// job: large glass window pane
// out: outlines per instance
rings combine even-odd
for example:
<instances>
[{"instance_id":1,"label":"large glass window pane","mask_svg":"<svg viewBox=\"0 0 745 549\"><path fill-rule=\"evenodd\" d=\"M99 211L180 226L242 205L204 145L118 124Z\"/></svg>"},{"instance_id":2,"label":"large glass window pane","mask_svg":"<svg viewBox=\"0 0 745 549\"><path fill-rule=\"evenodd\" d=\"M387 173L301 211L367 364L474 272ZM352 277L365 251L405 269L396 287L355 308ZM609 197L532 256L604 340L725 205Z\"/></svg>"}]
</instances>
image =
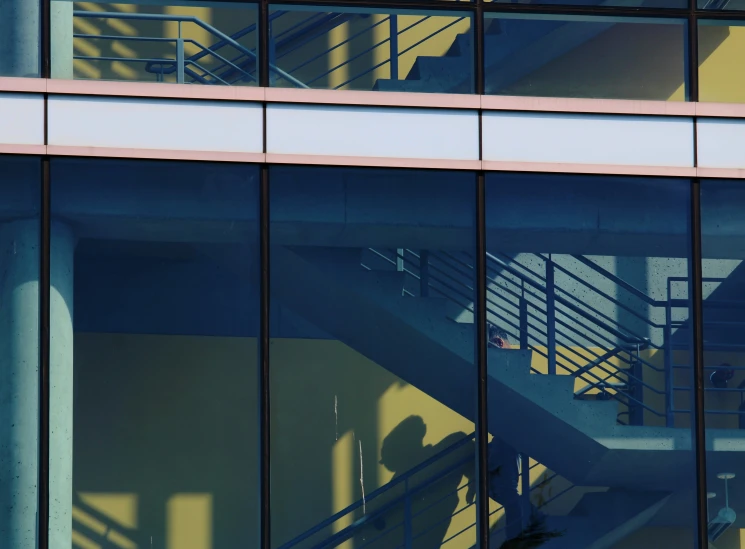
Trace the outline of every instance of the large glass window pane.
<instances>
[{"instance_id":1,"label":"large glass window pane","mask_svg":"<svg viewBox=\"0 0 745 549\"><path fill-rule=\"evenodd\" d=\"M258 406L257 402L258 274L258 168L251 165L78 159L52 160L51 356L50 531L54 546L183 549L258 546Z\"/></svg>"},{"instance_id":2,"label":"large glass window pane","mask_svg":"<svg viewBox=\"0 0 745 549\"><path fill-rule=\"evenodd\" d=\"M589 7L593 6L612 7L639 9L670 8L681 9L687 8L688 4L687 0L530 0L524 3L547 5L546 6L556 5ZM512 0L487 0L485 1L500 3L512 3Z\"/></svg>"},{"instance_id":3,"label":"large glass window pane","mask_svg":"<svg viewBox=\"0 0 745 549\"><path fill-rule=\"evenodd\" d=\"M704 392L706 426L708 509L710 548L737 547L745 535L741 518L745 513L743 485L745 481L745 379L745 272L743 262L745 255L745 229L742 212L745 207L745 188L741 181L710 180L701 182L702 265L703 279Z\"/></svg>"},{"instance_id":4,"label":"large glass window pane","mask_svg":"<svg viewBox=\"0 0 745 549\"><path fill-rule=\"evenodd\" d=\"M698 8L704 10L710 10L714 11L721 10L727 10L740 11L745 10L745 1L741 0L698 0Z\"/></svg>"},{"instance_id":5,"label":"large glass window pane","mask_svg":"<svg viewBox=\"0 0 745 549\"><path fill-rule=\"evenodd\" d=\"M662 100L684 101L687 97L687 82L685 62L687 34L685 21L678 19L551 15L487 14L485 22L485 85L487 94L501 95Z\"/></svg>"},{"instance_id":6,"label":"large glass window pane","mask_svg":"<svg viewBox=\"0 0 745 549\"><path fill-rule=\"evenodd\" d=\"M40 48L41 11L42 3L25 0L4 0L0 6L0 77L39 77L41 64Z\"/></svg>"},{"instance_id":7,"label":"large glass window pane","mask_svg":"<svg viewBox=\"0 0 745 549\"><path fill-rule=\"evenodd\" d=\"M710 21L699 21L698 33L699 41L698 47L699 95L699 101L739 103L745 102L745 79L740 68L745 61L745 21Z\"/></svg>"},{"instance_id":8,"label":"large glass window pane","mask_svg":"<svg viewBox=\"0 0 745 549\"><path fill-rule=\"evenodd\" d=\"M282 87L394 91L473 93L472 27L470 14L463 12L424 11L339 8L293 7L284 5L273 7L270 14L271 36L271 85Z\"/></svg>"},{"instance_id":9,"label":"large glass window pane","mask_svg":"<svg viewBox=\"0 0 745 549\"><path fill-rule=\"evenodd\" d=\"M2 220L0 227L0 352L0 547L11 549L24 549L37 546L37 523L39 464L39 259L39 214L41 178L39 158L0 156L0 216Z\"/></svg>"},{"instance_id":10,"label":"large glass window pane","mask_svg":"<svg viewBox=\"0 0 745 549\"><path fill-rule=\"evenodd\" d=\"M272 538L275 547L304 549L316 547L428 548L472 548L475 542L474 427L476 408L475 332L474 328L475 180L474 173L334 168L278 167L270 169L271 221L271 404Z\"/></svg>"},{"instance_id":11,"label":"large glass window pane","mask_svg":"<svg viewBox=\"0 0 745 549\"><path fill-rule=\"evenodd\" d=\"M630 549L637 548L693 549L695 545L695 468L691 424L690 312L688 282L690 181L640 178L513 174L488 174L486 191L488 363L489 432L493 436L489 450L489 491L492 507L492 546L539 531L549 540L545 547Z\"/></svg>"},{"instance_id":12,"label":"large glass window pane","mask_svg":"<svg viewBox=\"0 0 745 549\"><path fill-rule=\"evenodd\" d=\"M255 4L234 2L228 3L191 1L183 3L173 3L143 0L127 3L74 2L67 0L52 0L52 78L160 82L215 85L258 85L257 46L257 10Z\"/></svg>"}]
</instances>

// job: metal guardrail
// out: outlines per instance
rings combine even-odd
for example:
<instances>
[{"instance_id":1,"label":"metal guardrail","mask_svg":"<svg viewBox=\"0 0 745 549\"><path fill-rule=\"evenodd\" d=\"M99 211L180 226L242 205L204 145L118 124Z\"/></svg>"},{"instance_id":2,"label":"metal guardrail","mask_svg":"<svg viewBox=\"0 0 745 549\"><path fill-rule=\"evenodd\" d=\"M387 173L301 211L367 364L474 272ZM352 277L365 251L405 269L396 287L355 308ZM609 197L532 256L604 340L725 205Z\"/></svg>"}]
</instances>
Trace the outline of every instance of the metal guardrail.
<instances>
[{"instance_id":1,"label":"metal guardrail","mask_svg":"<svg viewBox=\"0 0 745 549\"><path fill-rule=\"evenodd\" d=\"M611 285L622 289L642 306L656 308L664 317L664 321L656 321L582 278L571 267L560 265L544 254L524 254L543 265L539 272L515 259L497 254L487 254L487 268L490 284L487 289L486 304L488 317L523 348L528 348L547 360L549 374L559 369L583 381L585 385L575 392L576 398L588 398L590 392L598 393L599 398L616 399L628 409L619 414L619 424L644 424L644 411L663 419L667 426L674 426L676 415L690 413L688 409L675 406L674 394L692 389L676 383L672 372L686 366L673 363L674 340L687 328L687 321L674 320L674 310L687 310L689 300L676 297L669 285L676 282L687 282L687 278L669 277L666 300L653 299L625 281L583 256L569 256ZM472 312L474 299L474 258L468 254L399 249L370 251L419 282L418 296L437 294ZM592 306L589 299L581 300L557 282L553 272L559 273L568 281L625 314L627 318L658 333L661 342L654 341ZM705 387L709 393L738 393L745 399L745 386L734 388ZM745 422L745 411L716 409L710 406L705 410L708 414L741 416ZM745 300L740 305L708 299L704 306L745 309ZM661 352L664 357L662 367L642 355L645 350ZM645 380L645 371L663 374L663 386ZM745 344L708 346L706 350L744 350ZM704 281L720 282L724 279L709 278ZM707 327L723 322L706 321ZM655 404L648 395L655 395L659 398ZM620 420L622 415L628 416L628 423ZM745 322L734 322L738 325L745 327ZM711 371L718 366L706 366ZM593 348L608 350L596 352Z\"/></svg>"},{"instance_id":2,"label":"metal guardrail","mask_svg":"<svg viewBox=\"0 0 745 549\"><path fill-rule=\"evenodd\" d=\"M411 487L412 480L415 475L419 474L474 440L475 433L472 433L452 445L412 468L402 475L369 494L365 499L360 499L279 547L279 549L288 549L295 548L304 542L328 528L341 519L365 507L377 499L389 493L395 488L402 487L404 491L402 495L393 499L384 505L354 522L337 533L312 546L312 549L329 549L337 546L350 538L362 528L373 523L377 519L387 514L394 508L403 504L405 508L404 523L408 523L408 531L406 524L398 523L385 530L391 531L403 526L408 535L408 540L413 540L414 535L411 529L411 522L414 517L411 507L411 500L414 495L429 487L434 483L453 473L473 459L473 455L462 459L446 468L438 471L426 480ZM459 486L457 491L461 490L464 486Z\"/></svg>"},{"instance_id":3,"label":"metal guardrail","mask_svg":"<svg viewBox=\"0 0 745 549\"><path fill-rule=\"evenodd\" d=\"M412 507L412 499L438 482L472 462L475 457L471 454L442 469L438 469L434 474L415 486L411 486L411 479L473 441L476 433L472 433L370 494L331 516L279 547L278 549L295 549L306 546L310 549L332 549L349 540L364 528L370 527L397 508L404 507L403 520L390 524L385 523L379 534L361 544L358 549L374 546L396 531L403 536L403 543L394 545L388 541L385 546L397 549L411 549L416 540L426 535L445 521L449 521L474 506L475 502L466 504L455 510L453 514L428 523L421 531L415 531L414 520L436 506L447 498L469 487L468 483L459 485L454 492L448 492L422 509L415 511ZM364 516L338 532L316 543L306 543L341 519L381 498L398 487L403 487L404 493ZM530 483L530 472L542 464L536 462L520 472L523 493L522 498L530 498L530 495L561 475L553 472L533 487ZM544 508L577 487L570 485L540 504L537 508ZM476 527L475 521L442 541L441 546L446 544ZM501 504L490 511L490 518L505 509ZM528 463L528 456L523 456L522 463ZM492 532L496 533L505 528L506 525Z\"/></svg>"},{"instance_id":4,"label":"metal guardrail","mask_svg":"<svg viewBox=\"0 0 745 549\"><path fill-rule=\"evenodd\" d=\"M336 73L343 74L357 60L381 48L387 48L387 57L355 73L344 77L344 81L333 87L339 89L349 85L381 67L389 64L391 80L399 80L399 58L467 18L458 17L441 25L399 52L399 39L434 16L427 15L399 29L398 15L392 14L364 26L339 42L320 49L309 48L309 55L293 62L293 67L286 70L279 68L278 61L293 54L296 58L311 41L327 34L331 30L356 18L364 18L370 15L351 12L327 13L316 13L277 32L272 28L279 19L291 12L279 9L269 15L270 76L300 88L308 88L319 81ZM75 55L73 59L89 61L117 61L123 63L144 63L146 71L155 75L158 81L163 81L165 76L175 73L177 83L194 83L210 85L232 85L245 81L257 82L257 53L237 41L257 31L257 24L252 24L229 36L195 16L86 11L75 10L73 15L78 18L177 22L177 36L173 38L158 36L123 36L75 33L73 37L90 40L171 43L175 45L175 58L134 57L91 55ZM317 61L366 34L374 35L375 29L384 26L388 28L388 37L378 40L336 64L302 80L294 75ZM193 24L205 30L217 40L212 45L205 45L192 38L183 37L182 24ZM190 56L185 54L185 44L191 44L200 51ZM209 61L216 62L216 66L208 67ZM228 49L239 54L231 56Z\"/></svg>"},{"instance_id":5,"label":"metal guardrail","mask_svg":"<svg viewBox=\"0 0 745 549\"><path fill-rule=\"evenodd\" d=\"M114 58L91 56L75 56L76 59L99 60L110 60L115 59L120 61L158 63L175 63L177 74L177 82L184 83L188 65L196 66L215 77L212 73L191 59L187 62L184 52L184 43L189 42L202 48L203 55L212 55L238 69L238 67L206 46L200 44L194 40L182 38L182 23L192 23L219 39L221 46L229 45L245 56L257 62L257 53L245 47L234 39L196 17L192 16L107 12L100 12L75 10L72 16L82 18L112 19L174 22L178 23L178 37L173 39L157 37L129 37L133 40L151 41L155 39L159 41L171 41L176 43L176 59L160 59ZM270 63L269 70L301 88L309 87L275 65ZM97 38L108 39L113 38L108 36L91 35ZM193 73L194 77L198 79L199 75Z\"/></svg>"}]
</instances>

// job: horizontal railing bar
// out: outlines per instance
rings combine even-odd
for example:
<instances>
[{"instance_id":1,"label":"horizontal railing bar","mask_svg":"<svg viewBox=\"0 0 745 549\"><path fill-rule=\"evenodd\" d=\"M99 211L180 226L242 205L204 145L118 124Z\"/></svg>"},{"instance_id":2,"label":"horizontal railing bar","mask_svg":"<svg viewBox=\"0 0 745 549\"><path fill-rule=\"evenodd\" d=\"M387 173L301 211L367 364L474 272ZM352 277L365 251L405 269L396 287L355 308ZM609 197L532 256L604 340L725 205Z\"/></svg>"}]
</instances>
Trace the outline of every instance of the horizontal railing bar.
<instances>
[{"instance_id":1,"label":"horizontal railing bar","mask_svg":"<svg viewBox=\"0 0 745 549\"><path fill-rule=\"evenodd\" d=\"M312 57L289 71L291 73L296 71L312 62L329 54L338 48L348 43L352 40L382 24L390 19L390 17L386 17L371 26L360 31L349 37L345 40L322 52ZM385 42L380 43L372 46L363 52L363 54L368 52ZM328 70L323 76L330 73L342 66L343 64ZM360 56L358 55L346 61L348 63ZM317 79L317 78L310 82L311 83Z\"/></svg>"},{"instance_id":2,"label":"horizontal railing bar","mask_svg":"<svg viewBox=\"0 0 745 549\"><path fill-rule=\"evenodd\" d=\"M623 303L618 299L611 296L567 269L561 265L551 260L551 264L566 275L603 297L615 305L625 310L637 318L649 325L658 328L664 328L664 325L657 325L647 318L641 315L631 308ZM667 302L660 302L663 304L657 307L664 307Z\"/></svg>"},{"instance_id":3,"label":"horizontal railing bar","mask_svg":"<svg viewBox=\"0 0 745 549\"><path fill-rule=\"evenodd\" d=\"M75 33L72 38L93 39L125 41L132 41L155 42L177 42L179 38L153 37L131 36L101 35L89 34L81 34Z\"/></svg>"},{"instance_id":4,"label":"horizontal railing bar","mask_svg":"<svg viewBox=\"0 0 745 549\"><path fill-rule=\"evenodd\" d=\"M193 16L132 13L110 12L96 12L74 11L73 15L79 17L110 19L137 20L157 20L177 22L191 22L209 32L220 38L248 56L257 59L257 54L248 49L225 34L221 31L205 23L198 18ZM280 69L272 64L268 68L299 87L308 88L305 84Z\"/></svg>"}]
</instances>

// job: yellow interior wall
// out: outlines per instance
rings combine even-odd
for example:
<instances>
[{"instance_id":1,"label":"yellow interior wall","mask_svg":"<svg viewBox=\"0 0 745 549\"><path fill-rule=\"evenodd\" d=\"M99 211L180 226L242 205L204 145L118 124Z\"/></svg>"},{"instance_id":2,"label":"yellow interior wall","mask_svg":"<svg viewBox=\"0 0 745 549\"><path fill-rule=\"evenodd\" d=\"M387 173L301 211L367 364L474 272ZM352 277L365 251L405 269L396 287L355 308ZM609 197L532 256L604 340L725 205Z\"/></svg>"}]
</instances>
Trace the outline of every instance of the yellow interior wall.
<instances>
[{"instance_id":1,"label":"yellow interior wall","mask_svg":"<svg viewBox=\"0 0 745 549\"><path fill-rule=\"evenodd\" d=\"M332 50L293 74L306 83L329 70L328 75L313 82L310 86L320 88L342 86L342 89L371 89L377 79L391 78L390 53L390 23L387 14L370 14L368 18L358 18L329 30L281 59L277 65L284 70L292 70L322 51ZM469 31L471 21L465 16L432 16L403 14L396 17L399 36L398 52L412 49L399 57L398 78L404 79L419 56L442 56L449 50L458 34ZM86 2L75 2L74 10L189 15L197 17L228 35L256 22L256 10L250 5L243 8L227 4L218 8L204 7L165 6ZM125 58L175 58L175 44L74 38L75 55L100 56L113 56ZM178 37L178 23L168 22L105 20L74 18L75 33L95 35L103 34L126 37ZM102 61L74 60L74 78L156 81L155 75L144 71L145 63ZM273 22L273 34L277 36L311 15L308 11L288 12ZM191 23L182 23L182 36L210 46L217 39L205 30ZM255 48L256 32L240 40L243 45ZM201 51L193 44L185 43L185 55L189 56ZM350 77L361 74L376 65L381 65L350 84L343 85ZM217 65L215 58L204 58L201 62L207 69ZM175 74L165 76L165 82L175 82ZM226 47L222 52L237 53Z\"/></svg>"},{"instance_id":2,"label":"yellow interior wall","mask_svg":"<svg viewBox=\"0 0 745 549\"><path fill-rule=\"evenodd\" d=\"M739 68L743 62L743 51L745 51L745 27L737 26L703 25L699 25L699 50L703 52L699 64L699 95L701 101L722 102L730 102L737 103L745 101L745 76Z\"/></svg>"},{"instance_id":3,"label":"yellow interior wall","mask_svg":"<svg viewBox=\"0 0 745 549\"><path fill-rule=\"evenodd\" d=\"M405 419L413 415L421 416L427 428L424 444L434 446L457 433L470 434L474 428L472 423L337 341L274 340L271 349L272 423L273 443L272 447L273 531L275 544L282 544L363 497L362 488L368 494L392 480L393 473L380 464L380 448L386 436ZM421 452L412 441L411 447L404 444L397 448L408 470L439 447ZM475 509L471 507L453 520L448 530L449 536L475 523ZM471 531L446 547L469 547L475 540L475 533ZM352 517L348 517L322 534L318 539L348 525ZM299 492L312 495L313 506L304 504ZM465 506L466 490L461 490L457 508ZM373 539L375 530L361 532L361 538ZM394 512L387 520L392 524L402 514ZM364 511L373 511L384 500L379 500ZM436 500L436 492L423 496L430 501ZM384 543L395 543L394 534L385 538ZM360 509L353 519L361 518L364 512Z\"/></svg>"},{"instance_id":4,"label":"yellow interior wall","mask_svg":"<svg viewBox=\"0 0 745 549\"><path fill-rule=\"evenodd\" d=\"M75 498L73 547L99 547L104 539L126 549L154 547L173 549L211 549L230 545L256 534L258 514L256 371L256 341L251 339L105 334L75 334L76 389L74 486ZM271 348L272 380L272 487L274 544L281 544L362 497L362 476L366 495L390 481L394 474L379 463L381 443L394 427L411 415L420 415L427 427L424 449L400 447L412 467L419 458L473 430L473 424L340 343L335 341L273 340ZM475 522L475 507L470 507L449 524L448 537ZM472 529L446 546L453 549L470 547L476 538ZM436 486L422 501L433 501L443 491ZM459 491L458 509L465 505L466 489ZM363 540L352 540L346 547L357 547ZM349 523L334 525L325 536ZM457 478L457 485L465 486L465 478ZM364 511L373 511L380 499Z\"/></svg>"},{"instance_id":5,"label":"yellow interior wall","mask_svg":"<svg viewBox=\"0 0 745 549\"><path fill-rule=\"evenodd\" d=\"M257 21L257 15L255 5L227 4L218 8L86 2L74 2L74 10L97 12L112 12L195 16L229 36ZM72 42L75 55L129 58L163 58L176 59L176 46L174 42L154 42L123 40L105 40L75 37ZM74 32L78 34L119 36L124 37L155 37L178 38L178 22L79 18L73 18ZM121 61L96 61L77 59L73 61L73 78L144 81L156 81L156 75L145 70L145 63ZM204 29L192 23L182 22L181 27L181 36L208 46L217 41L217 38ZM243 45L253 49L256 45L256 32L237 40ZM222 62L209 55L198 62L208 69L216 67ZM202 51L195 44L187 42L184 47L186 57ZM227 47L218 52L231 59L238 54L237 50ZM176 73L164 76L164 82L176 82Z\"/></svg>"},{"instance_id":6,"label":"yellow interior wall","mask_svg":"<svg viewBox=\"0 0 745 549\"><path fill-rule=\"evenodd\" d=\"M74 488L75 494L73 547L85 549L101 546L102 538L124 549L148 547L152 535L154 547L173 549L213 549L256 534L258 515L257 406L256 340L252 339L106 334L75 334L76 387ZM271 343L272 469L272 530L275 545L280 545L356 501L392 480L394 473L380 463L382 443L389 434L410 416L420 416L427 428L423 448L403 442L396 447L408 469L475 428L472 423L337 341L280 339ZM539 506L571 485L561 477L545 482L552 472L531 459L532 501ZM475 539L475 507L471 507L449 523L446 538L466 528L466 532L445 546L449 549L470 548ZM321 532L317 540L340 530L400 493L396 489ZM568 514L585 492L605 489L577 487L545 508L550 515ZM463 487L467 480L459 471L454 483L428 489L413 509L431 504L455 486ZM642 549L655 546L648 540L686 538L676 530L644 529ZM451 501L429 513L444 518L466 505L464 488L451 509ZM341 547L353 549L376 535L372 526ZM501 527L503 514L492 500L492 526ZM403 516L403 508L387 514L388 527ZM545 371L545 363L536 352L532 367ZM453 459L462 458L474 450L469 442ZM737 364L732 356L708 358ZM423 548L437 540L422 539ZM385 547L394 535L374 547Z\"/></svg>"}]
</instances>

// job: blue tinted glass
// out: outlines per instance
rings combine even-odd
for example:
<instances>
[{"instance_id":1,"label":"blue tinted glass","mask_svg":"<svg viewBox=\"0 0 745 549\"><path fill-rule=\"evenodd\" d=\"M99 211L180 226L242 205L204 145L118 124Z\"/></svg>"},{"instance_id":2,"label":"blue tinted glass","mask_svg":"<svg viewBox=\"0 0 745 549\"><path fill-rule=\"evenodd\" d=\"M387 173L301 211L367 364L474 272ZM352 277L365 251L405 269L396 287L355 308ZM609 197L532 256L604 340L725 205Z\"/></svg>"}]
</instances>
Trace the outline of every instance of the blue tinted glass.
<instances>
[{"instance_id":1,"label":"blue tinted glass","mask_svg":"<svg viewBox=\"0 0 745 549\"><path fill-rule=\"evenodd\" d=\"M745 512L741 488L745 472L742 468L745 445L745 408L743 404L745 393L745 337L745 280L742 260L745 255L745 230L742 213L745 202L745 189L740 181L711 181L701 182L701 201L703 298L704 384L707 452L706 457L709 512L709 538L715 547L726 547L728 543L739 543L742 530L733 521Z\"/></svg>"},{"instance_id":2,"label":"blue tinted glass","mask_svg":"<svg viewBox=\"0 0 745 549\"><path fill-rule=\"evenodd\" d=\"M473 93L472 23L469 13L444 11L430 12L405 10L385 11L378 9L338 9L334 11L311 7L274 6L270 14L270 73L271 85L281 87L393 91Z\"/></svg>"},{"instance_id":3,"label":"blue tinted glass","mask_svg":"<svg viewBox=\"0 0 745 549\"><path fill-rule=\"evenodd\" d=\"M530 0L524 3L552 6L555 5L586 7L596 6L640 9L661 8L674 8L678 9L687 8L688 4L687 0L585 0ZM512 3L513 0L486 0L501 3Z\"/></svg>"},{"instance_id":4,"label":"blue tinted glass","mask_svg":"<svg viewBox=\"0 0 745 549\"><path fill-rule=\"evenodd\" d=\"M493 436L489 450L489 493L492 500L493 548L537 529L556 539L545 547L693 547L695 538L695 468L691 428L692 378L689 324L689 182L684 180L556 175L488 174L486 188L488 364L489 433Z\"/></svg>"},{"instance_id":5,"label":"blue tinted glass","mask_svg":"<svg viewBox=\"0 0 745 549\"><path fill-rule=\"evenodd\" d=\"M257 393L258 281L258 167L228 164L62 159L52 161L51 366L51 415L54 419L50 443L50 534L62 545L94 543L104 546L114 539L120 547L233 547L258 545L258 416Z\"/></svg>"},{"instance_id":6,"label":"blue tinted glass","mask_svg":"<svg viewBox=\"0 0 745 549\"><path fill-rule=\"evenodd\" d=\"M529 96L663 100L686 101L687 81L685 63L686 41L686 22L678 19L552 15L488 14L485 21L485 86L487 94Z\"/></svg>"},{"instance_id":7,"label":"blue tinted glass","mask_svg":"<svg viewBox=\"0 0 745 549\"><path fill-rule=\"evenodd\" d=\"M183 3L136 1L124 4L92 2L71 2L67 0L52 0L52 78L162 82L213 85L258 85L257 58L257 10L255 4L234 2L227 3L190 1Z\"/></svg>"},{"instance_id":8,"label":"blue tinted glass","mask_svg":"<svg viewBox=\"0 0 745 549\"><path fill-rule=\"evenodd\" d=\"M41 178L40 162L38 158L0 156L0 183L2 222L0 226L0 342L0 548L21 549L37 546L37 489L39 477L39 316L39 253L40 231L39 214Z\"/></svg>"},{"instance_id":9,"label":"blue tinted glass","mask_svg":"<svg viewBox=\"0 0 745 549\"><path fill-rule=\"evenodd\" d=\"M270 358L272 415L271 471L273 544L285 548L333 547L420 548L447 546L473 548L476 538L473 434L476 409L476 390L474 310L475 180L474 173L330 168L279 167L270 169L272 342Z\"/></svg>"}]
</instances>

